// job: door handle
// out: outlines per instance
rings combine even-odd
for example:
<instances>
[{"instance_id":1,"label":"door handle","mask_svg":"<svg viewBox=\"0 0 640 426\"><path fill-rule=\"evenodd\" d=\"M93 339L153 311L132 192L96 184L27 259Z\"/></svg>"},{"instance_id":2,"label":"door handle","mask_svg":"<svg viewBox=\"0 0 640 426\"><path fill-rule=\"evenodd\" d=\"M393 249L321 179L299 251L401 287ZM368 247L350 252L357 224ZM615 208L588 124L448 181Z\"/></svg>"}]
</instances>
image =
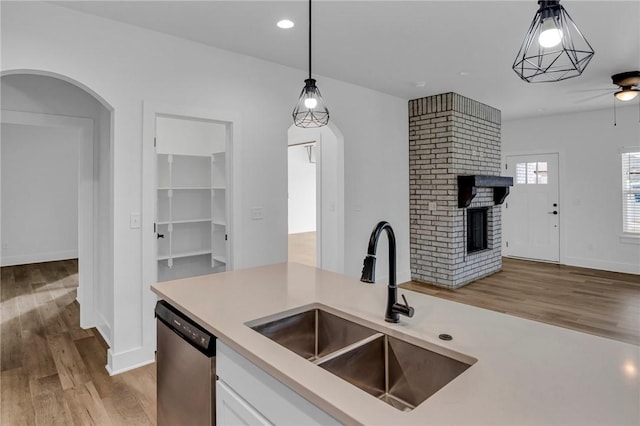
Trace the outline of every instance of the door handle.
<instances>
[{"instance_id":1,"label":"door handle","mask_svg":"<svg viewBox=\"0 0 640 426\"><path fill-rule=\"evenodd\" d=\"M162 234L158 233L157 235L157 239L164 238L164 234Z\"/></svg>"},{"instance_id":2,"label":"door handle","mask_svg":"<svg viewBox=\"0 0 640 426\"><path fill-rule=\"evenodd\" d=\"M548 214L550 214L557 215L558 213L559 212L555 210L551 212L548 212Z\"/></svg>"}]
</instances>

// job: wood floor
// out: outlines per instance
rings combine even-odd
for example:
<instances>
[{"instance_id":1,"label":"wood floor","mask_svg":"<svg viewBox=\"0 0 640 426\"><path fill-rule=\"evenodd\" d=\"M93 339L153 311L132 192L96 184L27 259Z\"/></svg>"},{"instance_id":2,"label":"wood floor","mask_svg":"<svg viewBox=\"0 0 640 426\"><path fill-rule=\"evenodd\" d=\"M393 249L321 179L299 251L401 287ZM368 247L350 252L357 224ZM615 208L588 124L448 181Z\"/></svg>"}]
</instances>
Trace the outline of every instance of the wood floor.
<instances>
[{"instance_id":1,"label":"wood floor","mask_svg":"<svg viewBox=\"0 0 640 426\"><path fill-rule=\"evenodd\" d=\"M288 234L288 261L299 263L311 266L316 266L316 232L307 232L303 233Z\"/></svg>"},{"instance_id":2,"label":"wood floor","mask_svg":"<svg viewBox=\"0 0 640 426\"><path fill-rule=\"evenodd\" d=\"M502 271L456 290L451 290L412 281L401 285L401 287L446 299L496 311L634 344L640 346L640 276L552 264L504 258Z\"/></svg>"},{"instance_id":3,"label":"wood floor","mask_svg":"<svg viewBox=\"0 0 640 426\"><path fill-rule=\"evenodd\" d=\"M155 365L149 365L111 378L105 370L107 347L95 329L84 330L79 327L79 304L75 301L77 285L77 263L73 261L61 261L11 267L2 267L0 271L1 330L0 337L1 354L0 363L0 425L156 425L156 378Z\"/></svg>"}]
</instances>

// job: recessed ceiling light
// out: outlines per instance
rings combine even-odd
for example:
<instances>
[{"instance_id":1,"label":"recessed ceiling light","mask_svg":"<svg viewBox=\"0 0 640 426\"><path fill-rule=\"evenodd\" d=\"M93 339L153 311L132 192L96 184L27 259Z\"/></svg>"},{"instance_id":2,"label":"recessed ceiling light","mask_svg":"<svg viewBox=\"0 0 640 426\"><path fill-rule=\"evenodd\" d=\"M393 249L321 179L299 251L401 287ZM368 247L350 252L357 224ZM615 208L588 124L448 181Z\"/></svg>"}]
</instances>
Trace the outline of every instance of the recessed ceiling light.
<instances>
[{"instance_id":1,"label":"recessed ceiling light","mask_svg":"<svg viewBox=\"0 0 640 426\"><path fill-rule=\"evenodd\" d=\"M295 25L293 21L286 19L284 19L277 22L277 26L282 29L289 29L293 27Z\"/></svg>"},{"instance_id":2,"label":"recessed ceiling light","mask_svg":"<svg viewBox=\"0 0 640 426\"><path fill-rule=\"evenodd\" d=\"M459 76L469 76L471 73L467 71L460 71L459 74Z\"/></svg>"},{"instance_id":3,"label":"recessed ceiling light","mask_svg":"<svg viewBox=\"0 0 640 426\"><path fill-rule=\"evenodd\" d=\"M415 87L420 88L424 88L426 86L426 82L424 81L419 81L414 83Z\"/></svg>"}]
</instances>

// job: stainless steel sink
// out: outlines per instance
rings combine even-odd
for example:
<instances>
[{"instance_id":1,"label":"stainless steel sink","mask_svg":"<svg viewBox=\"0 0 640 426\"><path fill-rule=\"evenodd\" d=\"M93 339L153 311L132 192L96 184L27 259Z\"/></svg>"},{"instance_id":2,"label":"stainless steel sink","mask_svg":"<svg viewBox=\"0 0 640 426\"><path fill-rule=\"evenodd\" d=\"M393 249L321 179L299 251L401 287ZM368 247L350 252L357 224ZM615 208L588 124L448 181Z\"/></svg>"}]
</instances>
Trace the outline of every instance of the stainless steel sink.
<instances>
[{"instance_id":1,"label":"stainless steel sink","mask_svg":"<svg viewBox=\"0 0 640 426\"><path fill-rule=\"evenodd\" d=\"M368 328L320 309L312 309L307 311L257 325L252 326L253 329L276 342L310 361L314 361L340 349L360 341L375 334L374 330Z\"/></svg>"},{"instance_id":2,"label":"stainless steel sink","mask_svg":"<svg viewBox=\"0 0 640 426\"><path fill-rule=\"evenodd\" d=\"M352 349L347 352L319 364L318 365L374 396L403 411L409 411L417 406L470 367L470 365L426 349L411 344L387 335L381 335L374 340Z\"/></svg>"},{"instance_id":3,"label":"stainless steel sink","mask_svg":"<svg viewBox=\"0 0 640 426\"><path fill-rule=\"evenodd\" d=\"M408 336L401 338L394 332L385 333L384 328L372 324L374 328L362 325L317 307L311 307L306 310L280 314L246 323L249 327L317 365L399 410L408 411L416 407L466 370L477 360Z\"/></svg>"}]
</instances>

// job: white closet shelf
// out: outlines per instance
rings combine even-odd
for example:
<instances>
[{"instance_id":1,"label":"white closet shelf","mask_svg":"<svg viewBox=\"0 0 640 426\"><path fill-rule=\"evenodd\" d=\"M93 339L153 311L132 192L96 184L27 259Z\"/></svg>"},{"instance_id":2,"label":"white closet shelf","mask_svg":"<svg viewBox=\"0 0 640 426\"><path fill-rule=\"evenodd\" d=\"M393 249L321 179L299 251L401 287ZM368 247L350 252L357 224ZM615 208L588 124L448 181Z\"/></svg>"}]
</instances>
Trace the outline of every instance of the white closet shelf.
<instances>
[{"instance_id":1,"label":"white closet shelf","mask_svg":"<svg viewBox=\"0 0 640 426\"><path fill-rule=\"evenodd\" d=\"M227 262L227 261L226 257L222 256L214 255L212 256L215 261L226 264Z\"/></svg>"},{"instance_id":2,"label":"white closet shelf","mask_svg":"<svg viewBox=\"0 0 640 426\"><path fill-rule=\"evenodd\" d=\"M158 220L157 225L179 224L195 223L212 222L212 218L198 218L194 219L185 219L179 220L163 221L159 221Z\"/></svg>"},{"instance_id":3,"label":"white closet shelf","mask_svg":"<svg viewBox=\"0 0 640 426\"><path fill-rule=\"evenodd\" d=\"M204 249L200 250L197 250L184 252L174 253L170 255L168 255L158 256L158 261L180 258L188 257L192 256L207 255L212 253L212 249Z\"/></svg>"},{"instance_id":4,"label":"white closet shelf","mask_svg":"<svg viewBox=\"0 0 640 426\"><path fill-rule=\"evenodd\" d=\"M221 189L209 186L179 186L177 187L159 187L156 189L161 190L202 190Z\"/></svg>"},{"instance_id":5,"label":"white closet shelf","mask_svg":"<svg viewBox=\"0 0 640 426\"><path fill-rule=\"evenodd\" d=\"M227 173L227 159L226 152L207 152L202 144L200 154L176 153L167 153L157 156L157 209L156 216L159 233L164 235L164 239L157 243L158 251L156 256L159 266L167 267L165 278L224 271L228 265L227 220L226 206L230 188ZM218 149L208 145L211 151ZM179 145L178 139L171 142Z\"/></svg>"}]
</instances>

